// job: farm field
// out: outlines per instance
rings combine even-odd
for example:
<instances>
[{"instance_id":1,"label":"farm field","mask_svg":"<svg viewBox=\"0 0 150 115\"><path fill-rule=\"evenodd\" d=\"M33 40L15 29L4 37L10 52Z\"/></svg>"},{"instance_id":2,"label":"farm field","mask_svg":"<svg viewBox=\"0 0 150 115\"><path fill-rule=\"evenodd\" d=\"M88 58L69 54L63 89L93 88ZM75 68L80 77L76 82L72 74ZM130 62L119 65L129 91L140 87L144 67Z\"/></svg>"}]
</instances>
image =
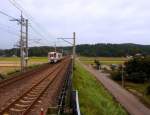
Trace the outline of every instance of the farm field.
<instances>
[{"instance_id":1,"label":"farm field","mask_svg":"<svg viewBox=\"0 0 150 115\"><path fill-rule=\"evenodd\" d=\"M149 85L149 83L145 83L139 84L141 83L136 83L125 81L125 88L138 97L144 104L150 108L150 95L148 95L146 94L146 90ZM121 86L121 82L117 82L120 84Z\"/></svg>"},{"instance_id":2,"label":"farm field","mask_svg":"<svg viewBox=\"0 0 150 115\"><path fill-rule=\"evenodd\" d=\"M117 115L127 115L127 114L124 109L120 106L120 104L116 102L113 98L105 89L93 76L92 74L91 74L87 71L77 62L75 66L73 82L74 86L74 88L78 90L79 94L79 98L80 104L81 114L88 115L112 115L110 114Z\"/></svg>"},{"instance_id":3,"label":"farm field","mask_svg":"<svg viewBox=\"0 0 150 115\"><path fill-rule=\"evenodd\" d=\"M6 75L8 73L19 69L20 63L20 58L16 57L0 57L0 73ZM29 60L29 66L36 65L40 64L48 62L47 61L47 57L30 57Z\"/></svg>"},{"instance_id":4,"label":"farm field","mask_svg":"<svg viewBox=\"0 0 150 115\"><path fill-rule=\"evenodd\" d=\"M118 64L122 64L129 59L125 58L126 57L79 57L80 60L85 64L94 64L94 61L95 59L100 61L102 65L103 64L105 65Z\"/></svg>"},{"instance_id":5,"label":"farm field","mask_svg":"<svg viewBox=\"0 0 150 115\"><path fill-rule=\"evenodd\" d=\"M8 73L19 69L19 67L0 67L0 73L4 75L7 75Z\"/></svg>"},{"instance_id":6,"label":"farm field","mask_svg":"<svg viewBox=\"0 0 150 115\"><path fill-rule=\"evenodd\" d=\"M19 57L0 57L0 63L19 63L20 59ZM30 57L29 59L29 63L32 63L30 64L35 63L46 63L47 61L47 57Z\"/></svg>"}]
</instances>

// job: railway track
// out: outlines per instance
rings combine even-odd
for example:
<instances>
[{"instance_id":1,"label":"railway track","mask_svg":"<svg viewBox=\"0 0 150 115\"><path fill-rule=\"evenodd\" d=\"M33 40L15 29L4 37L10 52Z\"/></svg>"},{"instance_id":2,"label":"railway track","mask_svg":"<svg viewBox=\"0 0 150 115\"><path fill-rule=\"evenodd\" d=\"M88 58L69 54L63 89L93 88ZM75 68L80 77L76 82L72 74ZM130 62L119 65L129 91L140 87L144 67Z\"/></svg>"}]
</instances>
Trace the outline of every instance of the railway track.
<instances>
[{"instance_id":1,"label":"railway track","mask_svg":"<svg viewBox=\"0 0 150 115\"><path fill-rule=\"evenodd\" d=\"M49 67L49 66L53 66L51 65L46 64L41 67L33 70L31 70L21 75L16 75L18 76L13 77L0 81L0 88L6 87L5 86L17 81L21 80L27 77L27 76L31 76L37 73L37 74L43 71Z\"/></svg>"},{"instance_id":2,"label":"railway track","mask_svg":"<svg viewBox=\"0 0 150 115\"><path fill-rule=\"evenodd\" d=\"M64 67L67 67L67 65L69 62L69 60L68 59L58 64L46 74L43 77L42 75L42 79L37 80L33 85L20 95L16 97L11 99L8 103L1 108L0 109L0 115L8 114L9 115L26 115L32 110L30 109L34 107L34 106L40 99L43 95L48 89L55 80L59 78L57 77L62 73L64 72L62 71L66 71ZM15 80L13 81L12 79L13 83ZM10 83L9 81L8 83Z\"/></svg>"}]
</instances>

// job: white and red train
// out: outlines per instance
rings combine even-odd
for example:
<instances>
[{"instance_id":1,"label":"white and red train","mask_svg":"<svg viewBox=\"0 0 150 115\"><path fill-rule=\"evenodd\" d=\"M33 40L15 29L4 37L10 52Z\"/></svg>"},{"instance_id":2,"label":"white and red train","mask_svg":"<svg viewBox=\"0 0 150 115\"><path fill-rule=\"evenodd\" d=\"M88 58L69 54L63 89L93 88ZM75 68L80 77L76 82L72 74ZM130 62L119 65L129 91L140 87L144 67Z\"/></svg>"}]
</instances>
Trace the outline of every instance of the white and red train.
<instances>
[{"instance_id":1,"label":"white and red train","mask_svg":"<svg viewBox=\"0 0 150 115\"><path fill-rule=\"evenodd\" d=\"M62 53L54 52L49 52L48 55L48 62L51 63L55 63L59 61L63 58L62 55Z\"/></svg>"}]
</instances>

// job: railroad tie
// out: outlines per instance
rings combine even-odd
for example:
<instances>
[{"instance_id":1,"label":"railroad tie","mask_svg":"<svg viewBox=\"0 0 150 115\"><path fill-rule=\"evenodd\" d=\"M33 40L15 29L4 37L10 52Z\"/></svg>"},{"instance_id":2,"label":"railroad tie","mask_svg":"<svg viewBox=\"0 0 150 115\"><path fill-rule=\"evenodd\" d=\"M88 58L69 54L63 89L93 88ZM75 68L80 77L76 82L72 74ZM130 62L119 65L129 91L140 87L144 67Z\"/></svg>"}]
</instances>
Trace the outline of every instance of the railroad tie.
<instances>
[{"instance_id":1,"label":"railroad tie","mask_svg":"<svg viewBox=\"0 0 150 115\"><path fill-rule=\"evenodd\" d=\"M40 92L30 92L30 94L35 95L36 95Z\"/></svg>"},{"instance_id":2,"label":"railroad tie","mask_svg":"<svg viewBox=\"0 0 150 115\"><path fill-rule=\"evenodd\" d=\"M32 101L23 100L23 99L19 101L22 103L31 103Z\"/></svg>"},{"instance_id":3,"label":"railroad tie","mask_svg":"<svg viewBox=\"0 0 150 115\"><path fill-rule=\"evenodd\" d=\"M28 95L27 93L27 96L32 97L37 97L37 95L34 95L29 93Z\"/></svg>"},{"instance_id":4,"label":"railroad tie","mask_svg":"<svg viewBox=\"0 0 150 115\"><path fill-rule=\"evenodd\" d=\"M15 106L23 108L28 107L30 105L19 104L15 104Z\"/></svg>"},{"instance_id":5,"label":"railroad tie","mask_svg":"<svg viewBox=\"0 0 150 115\"><path fill-rule=\"evenodd\" d=\"M32 97L24 97L25 100L34 100L36 98Z\"/></svg>"},{"instance_id":6,"label":"railroad tie","mask_svg":"<svg viewBox=\"0 0 150 115\"><path fill-rule=\"evenodd\" d=\"M21 112L26 110L24 109L22 109L10 108L10 111L15 112Z\"/></svg>"}]
</instances>

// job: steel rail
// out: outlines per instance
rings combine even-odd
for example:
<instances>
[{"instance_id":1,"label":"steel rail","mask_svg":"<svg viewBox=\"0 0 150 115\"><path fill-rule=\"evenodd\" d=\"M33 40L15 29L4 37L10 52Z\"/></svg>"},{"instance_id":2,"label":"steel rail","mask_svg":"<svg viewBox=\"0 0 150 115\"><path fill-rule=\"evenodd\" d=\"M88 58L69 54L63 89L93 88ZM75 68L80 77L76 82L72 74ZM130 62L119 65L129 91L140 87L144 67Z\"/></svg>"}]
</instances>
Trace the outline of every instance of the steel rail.
<instances>
[{"instance_id":1,"label":"steel rail","mask_svg":"<svg viewBox=\"0 0 150 115\"><path fill-rule=\"evenodd\" d=\"M24 93L18 98L12 102L8 105L6 106L8 107L3 107L5 108L1 110L0 113L1 114L5 113L5 112L9 111L10 107L11 107L20 100L26 95L28 94L35 88L45 80L52 74L56 72L56 70L58 70L58 66L62 65L61 69L62 68L63 70L64 63L61 63L59 64L52 70L41 80L37 83ZM46 89L50 84L51 84L53 80L49 83L49 85L48 84L46 88L45 89L45 90L42 91L39 96L36 100L39 99L42 94ZM29 111L29 110L32 106L29 106L31 107L26 110L28 111L25 111L25 113ZM57 71L56 76L59 72ZM35 103L31 104L33 105ZM35 100L34 102L36 102Z\"/></svg>"},{"instance_id":2,"label":"steel rail","mask_svg":"<svg viewBox=\"0 0 150 115\"><path fill-rule=\"evenodd\" d=\"M56 75L54 75L52 79L43 90L36 99L35 101L34 99L34 101L30 106L22 115L26 115L30 110L34 104L38 101L40 97L43 97L41 96L45 93L43 92L47 92L46 91L49 87L56 79L60 73L64 70L64 64L62 64L60 68L56 73ZM65 62L65 64L66 64L66 63Z\"/></svg>"},{"instance_id":3,"label":"steel rail","mask_svg":"<svg viewBox=\"0 0 150 115\"><path fill-rule=\"evenodd\" d=\"M4 87L5 86L9 84L11 84L14 82L21 80L27 77L26 76L31 76L32 74L36 74L37 73L37 74L40 73L42 71L46 70L48 68L48 66L50 66L50 65L43 65L42 67L36 68L37 69L31 70L26 73L25 73L23 75L18 75L16 77L13 77L0 81L0 88ZM51 66L52 66L52 65Z\"/></svg>"}]
</instances>

